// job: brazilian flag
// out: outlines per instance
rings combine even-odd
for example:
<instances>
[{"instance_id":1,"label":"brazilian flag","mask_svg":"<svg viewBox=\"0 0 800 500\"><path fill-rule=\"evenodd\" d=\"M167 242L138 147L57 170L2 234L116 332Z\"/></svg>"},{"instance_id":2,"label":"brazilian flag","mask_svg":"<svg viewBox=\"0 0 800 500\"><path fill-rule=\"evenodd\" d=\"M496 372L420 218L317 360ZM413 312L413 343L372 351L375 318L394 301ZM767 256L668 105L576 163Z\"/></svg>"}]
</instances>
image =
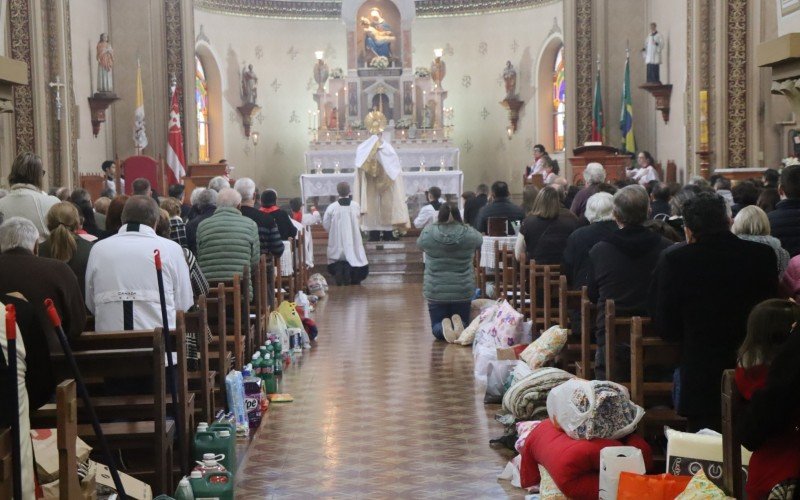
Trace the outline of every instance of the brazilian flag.
<instances>
[{"instance_id":1,"label":"brazilian flag","mask_svg":"<svg viewBox=\"0 0 800 500\"><path fill-rule=\"evenodd\" d=\"M633 127L633 111L631 95L630 78L630 58L628 53L625 68L621 103L620 129L621 133L621 151L631 153L636 151L635 141Z\"/></svg>"}]
</instances>

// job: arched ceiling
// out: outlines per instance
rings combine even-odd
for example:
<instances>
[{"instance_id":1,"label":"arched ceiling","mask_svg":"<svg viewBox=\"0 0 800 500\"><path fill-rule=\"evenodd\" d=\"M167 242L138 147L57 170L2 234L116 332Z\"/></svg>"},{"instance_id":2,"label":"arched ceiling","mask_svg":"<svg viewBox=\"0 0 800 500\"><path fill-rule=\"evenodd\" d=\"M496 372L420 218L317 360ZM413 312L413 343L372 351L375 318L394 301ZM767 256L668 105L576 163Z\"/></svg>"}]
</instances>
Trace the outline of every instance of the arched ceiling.
<instances>
[{"instance_id":1,"label":"arched ceiling","mask_svg":"<svg viewBox=\"0 0 800 500\"><path fill-rule=\"evenodd\" d=\"M195 7L209 11L241 16L292 19L339 19L341 11L341 0L194 0ZM417 17L441 17L480 14L525 9L553 3L562 0L415 0Z\"/></svg>"}]
</instances>

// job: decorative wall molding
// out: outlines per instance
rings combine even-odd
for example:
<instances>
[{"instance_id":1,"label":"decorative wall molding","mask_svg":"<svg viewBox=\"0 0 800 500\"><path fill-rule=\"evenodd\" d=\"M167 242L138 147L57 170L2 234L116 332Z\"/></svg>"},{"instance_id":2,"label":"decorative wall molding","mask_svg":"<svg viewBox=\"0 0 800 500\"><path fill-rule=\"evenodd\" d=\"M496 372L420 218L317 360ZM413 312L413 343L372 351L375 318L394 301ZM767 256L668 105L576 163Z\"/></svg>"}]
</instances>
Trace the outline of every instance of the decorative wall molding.
<instances>
[{"instance_id":1,"label":"decorative wall molding","mask_svg":"<svg viewBox=\"0 0 800 500\"><path fill-rule=\"evenodd\" d=\"M575 26L577 27L575 56L576 70L576 93L574 101L576 104L577 116L576 131L578 144L582 144L591 134L592 110L593 61L592 40L592 0L576 0L576 19Z\"/></svg>"},{"instance_id":2,"label":"decorative wall molding","mask_svg":"<svg viewBox=\"0 0 800 500\"><path fill-rule=\"evenodd\" d=\"M695 159L695 150L694 146L695 138L695 131L693 126L694 106L694 96L695 96L693 72L694 50L694 22L695 24L693 4L695 0L686 0L687 28L686 72L687 70L686 85L686 125L685 130L686 152L686 162L685 169L687 180L694 171Z\"/></svg>"},{"instance_id":3,"label":"decorative wall molding","mask_svg":"<svg viewBox=\"0 0 800 500\"><path fill-rule=\"evenodd\" d=\"M341 0L321 1L269 0L194 0L195 6L203 10L241 16L288 19L307 19L312 20L339 19L341 12ZM526 9L554 3L562 0L415 0L417 17L442 17L491 13Z\"/></svg>"},{"instance_id":4,"label":"decorative wall molding","mask_svg":"<svg viewBox=\"0 0 800 500\"><path fill-rule=\"evenodd\" d=\"M47 88L44 94L47 119L46 123L47 133L46 138L50 158L48 168L50 172L50 182L55 186L64 185L62 173L61 134L61 122L55 118L57 113L55 106L54 90ZM62 59L58 36L58 12L55 0L49 0L43 3L44 18L43 23L47 30L45 43L49 57L44 58L44 72L47 77L47 82L54 82L57 76L61 78ZM61 88L61 93L64 100L66 88Z\"/></svg>"},{"instance_id":5,"label":"decorative wall molding","mask_svg":"<svg viewBox=\"0 0 800 500\"><path fill-rule=\"evenodd\" d=\"M64 2L65 26L66 60L67 90L67 105L72 112L73 119L77 122L78 112L78 107L75 96L74 88L71 34L70 2ZM80 176L78 160L78 149L77 145L79 130L79 126L71 126L69 138L71 142L71 166L72 186L80 186Z\"/></svg>"},{"instance_id":6,"label":"decorative wall molding","mask_svg":"<svg viewBox=\"0 0 800 500\"><path fill-rule=\"evenodd\" d=\"M28 86L19 85L13 86L14 126L16 155L23 152L34 151L34 136L35 132L32 81L31 73L32 59L30 13L28 0L9 0L9 21L11 46L10 55L12 59L25 62L28 66Z\"/></svg>"},{"instance_id":7,"label":"decorative wall molding","mask_svg":"<svg viewBox=\"0 0 800 500\"><path fill-rule=\"evenodd\" d=\"M187 91L183 88L184 76L183 43L183 20L181 12L181 0L164 0L165 12L167 77L170 81L173 77L178 84L179 93ZM182 130L186 130L186 114L184 108L184 99L178 99L179 104ZM168 99L172 98L168 94Z\"/></svg>"},{"instance_id":8,"label":"decorative wall molding","mask_svg":"<svg viewBox=\"0 0 800 500\"><path fill-rule=\"evenodd\" d=\"M747 29L748 17L747 0L727 0L727 57L728 61L727 82L727 105L728 127L727 133L728 155L728 166L746 166L747 160L747 55Z\"/></svg>"}]
</instances>

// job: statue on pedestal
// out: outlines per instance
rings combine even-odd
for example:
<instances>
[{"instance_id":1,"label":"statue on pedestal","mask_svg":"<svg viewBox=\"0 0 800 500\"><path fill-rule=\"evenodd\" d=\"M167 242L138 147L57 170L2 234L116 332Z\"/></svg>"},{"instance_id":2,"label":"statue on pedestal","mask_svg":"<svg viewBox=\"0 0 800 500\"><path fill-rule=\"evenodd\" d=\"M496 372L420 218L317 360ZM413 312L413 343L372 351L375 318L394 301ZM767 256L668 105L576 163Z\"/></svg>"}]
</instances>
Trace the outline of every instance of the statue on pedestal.
<instances>
[{"instance_id":1,"label":"statue on pedestal","mask_svg":"<svg viewBox=\"0 0 800 500\"><path fill-rule=\"evenodd\" d=\"M649 84L661 84L660 77L661 51L663 50L664 42L662 35L657 30L657 26L654 22L649 25L651 31L645 42L645 46L642 50L647 68L646 82Z\"/></svg>"},{"instance_id":2,"label":"statue on pedestal","mask_svg":"<svg viewBox=\"0 0 800 500\"><path fill-rule=\"evenodd\" d=\"M253 65L249 64L242 72L242 98L245 105L250 104L255 105L257 100L257 87L258 79L253 69Z\"/></svg>"},{"instance_id":3,"label":"statue on pedestal","mask_svg":"<svg viewBox=\"0 0 800 500\"><path fill-rule=\"evenodd\" d=\"M365 48L377 57L385 57L390 60L392 56L391 44L395 39L391 25L386 22L378 8L371 9L369 18L365 17L361 18L360 22L366 35L365 40Z\"/></svg>"},{"instance_id":4,"label":"statue on pedestal","mask_svg":"<svg viewBox=\"0 0 800 500\"><path fill-rule=\"evenodd\" d=\"M505 67L502 75L504 80L507 99L513 99L516 94L517 73L511 62L507 61L506 67Z\"/></svg>"},{"instance_id":5,"label":"statue on pedestal","mask_svg":"<svg viewBox=\"0 0 800 500\"><path fill-rule=\"evenodd\" d=\"M113 94L113 89L112 69L114 61L113 54L113 49L109 41L106 33L101 33L99 42L96 47L96 58L98 63L97 82L97 93Z\"/></svg>"}]
</instances>

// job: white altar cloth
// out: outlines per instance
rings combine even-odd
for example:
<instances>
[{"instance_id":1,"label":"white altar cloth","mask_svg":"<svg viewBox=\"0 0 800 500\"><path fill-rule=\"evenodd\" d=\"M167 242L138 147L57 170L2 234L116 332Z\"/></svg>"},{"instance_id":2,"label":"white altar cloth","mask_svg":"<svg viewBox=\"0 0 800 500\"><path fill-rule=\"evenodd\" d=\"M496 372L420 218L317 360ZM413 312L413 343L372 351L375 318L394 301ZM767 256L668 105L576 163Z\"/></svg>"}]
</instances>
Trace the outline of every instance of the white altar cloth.
<instances>
[{"instance_id":1,"label":"white altar cloth","mask_svg":"<svg viewBox=\"0 0 800 500\"><path fill-rule=\"evenodd\" d=\"M393 143L400 159L402 170L407 171L414 169L418 169L423 161L426 167L441 167L459 169L460 151L458 147L430 147L426 148L412 147ZM322 150L310 150L305 153L306 173L315 172L317 168L326 169L336 169L338 164L338 169L355 169L355 149L351 146L340 149L333 147Z\"/></svg>"},{"instance_id":2,"label":"white altar cloth","mask_svg":"<svg viewBox=\"0 0 800 500\"><path fill-rule=\"evenodd\" d=\"M431 186L437 186L441 188L443 194L457 195L460 207L461 201L460 197L463 191L463 172L459 170L447 171L402 172L401 176L404 183L406 196L412 196L418 193L427 191ZM301 196L304 201L311 197L337 196L336 185L340 182L345 181L353 185L355 174L351 173L311 174L301 174Z\"/></svg>"}]
</instances>

